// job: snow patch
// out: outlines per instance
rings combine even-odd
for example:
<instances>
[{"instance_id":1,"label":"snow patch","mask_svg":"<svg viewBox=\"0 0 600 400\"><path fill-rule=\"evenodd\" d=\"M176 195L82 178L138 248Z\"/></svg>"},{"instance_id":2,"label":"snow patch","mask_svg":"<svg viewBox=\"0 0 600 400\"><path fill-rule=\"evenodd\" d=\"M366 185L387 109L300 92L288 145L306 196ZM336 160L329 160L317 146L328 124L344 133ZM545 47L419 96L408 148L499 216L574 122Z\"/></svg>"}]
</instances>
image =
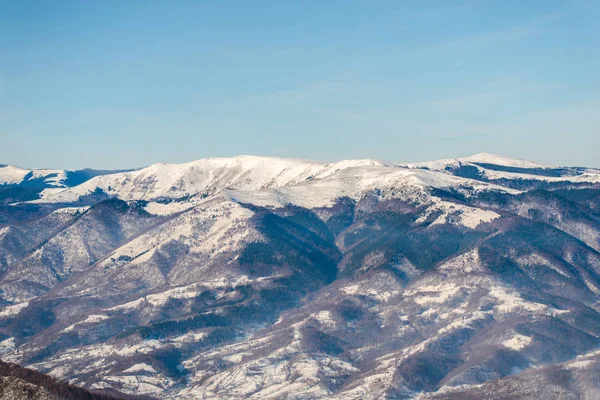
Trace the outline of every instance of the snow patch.
<instances>
[{"instance_id":1,"label":"snow patch","mask_svg":"<svg viewBox=\"0 0 600 400\"><path fill-rule=\"evenodd\" d=\"M516 334L509 339L502 342L502 345L508 348L515 350L521 350L525 348L531 344L532 343L532 339L530 337L518 334Z\"/></svg>"},{"instance_id":2,"label":"snow patch","mask_svg":"<svg viewBox=\"0 0 600 400\"><path fill-rule=\"evenodd\" d=\"M543 164L535 163L525 160L517 159L495 154L485 153L479 153L471 156L457 159L460 161L476 163L492 164L512 167L525 168L550 168L555 166Z\"/></svg>"},{"instance_id":3,"label":"snow patch","mask_svg":"<svg viewBox=\"0 0 600 400\"><path fill-rule=\"evenodd\" d=\"M0 313L0 317L6 317L13 316L18 314L25 308L29 305L28 301L17 304L8 306L6 306Z\"/></svg>"},{"instance_id":4,"label":"snow patch","mask_svg":"<svg viewBox=\"0 0 600 400\"><path fill-rule=\"evenodd\" d=\"M502 287L492 287L488 294L490 295L498 300L500 304L496 305L495 310L496 308L499 312L506 313L513 312L519 309L536 312L545 311L548 307L540 303L530 302L523 299L515 292L510 291Z\"/></svg>"},{"instance_id":5,"label":"snow patch","mask_svg":"<svg viewBox=\"0 0 600 400\"><path fill-rule=\"evenodd\" d=\"M451 281L450 283L443 283L436 285L419 287L405 292L405 296L414 296L413 300L419 305L436 304L444 303L456 295L460 292L460 287Z\"/></svg>"},{"instance_id":6,"label":"snow patch","mask_svg":"<svg viewBox=\"0 0 600 400\"><path fill-rule=\"evenodd\" d=\"M143 363L138 363L123 371L125 373L137 373L141 372L156 373L156 370L151 366L147 364Z\"/></svg>"},{"instance_id":7,"label":"snow patch","mask_svg":"<svg viewBox=\"0 0 600 400\"><path fill-rule=\"evenodd\" d=\"M69 332L74 331L76 327L85 324L93 324L98 323L104 320L109 319L109 317L105 315L90 315L85 319L76 323L71 325L63 330L63 332Z\"/></svg>"},{"instance_id":8,"label":"snow patch","mask_svg":"<svg viewBox=\"0 0 600 400\"><path fill-rule=\"evenodd\" d=\"M11 351L15 349L15 338L11 337L0 342L0 354L4 354Z\"/></svg>"},{"instance_id":9,"label":"snow patch","mask_svg":"<svg viewBox=\"0 0 600 400\"><path fill-rule=\"evenodd\" d=\"M331 328L335 327L336 323L332 316L331 312L327 310L324 310L317 313L315 313L311 314L311 318L313 318L321 323L321 325L325 326L326 327Z\"/></svg>"},{"instance_id":10,"label":"snow patch","mask_svg":"<svg viewBox=\"0 0 600 400\"><path fill-rule=\"evenodd\" d=\"M582 369L594 364L594 361L592 360L584 360L582 361L577 361L569 363L567 366L570 369Z\"/></svg>"},{"instance_id":11,"label":"snow patch","mask_svg":"<svg viewBox=\"0 0 600 400\"><path fill-rule=\"evenodd\" d=\"M431 197L435 202L432 206L426 209L419 217L416 222L421 223L425 222L431 214L440 214L432 223L432 225L448 223L461 225L473 229L477 228L480 224L490 222L500 217L500 215L494 211L481 209L444 201L436 197Z\"/></svg>"},{"instance_id":12,"label":"snow patch","mask_svg":"<svg viewBox=\"0 0 600 400\"><path fill-rule=\"evenodd\" d=\"M165 204L161 203L153 202L149 202L143 209L150 214L162 216L169 215L179 212L183 211L194 206L190 203L184 202L173 202Z\"/></svg>"},{"instance_id":13,"label":"snow patch","mask_svg":"<svg viewBox=\"0 0 600 400\"><path fill-rule=\"evenodd\" d=\"M481 262L478 250L474 249L450 260L439 267L438 268L439 271L445 273L457 274L462 273L467 274L484 271Z\"/></svg>"},{"instance_id":14,"label":"snow patch","mask_svg":"<svg viewBox=\"0 0 600 400\"><path fill-rule=\"evenodd\" d=\"M61 214L76 215L84 213L88 208L89 210L89 206L85 206L87 207L66 207L60 208L52 212L52 214Z\"/></svg>"}]
</instances>

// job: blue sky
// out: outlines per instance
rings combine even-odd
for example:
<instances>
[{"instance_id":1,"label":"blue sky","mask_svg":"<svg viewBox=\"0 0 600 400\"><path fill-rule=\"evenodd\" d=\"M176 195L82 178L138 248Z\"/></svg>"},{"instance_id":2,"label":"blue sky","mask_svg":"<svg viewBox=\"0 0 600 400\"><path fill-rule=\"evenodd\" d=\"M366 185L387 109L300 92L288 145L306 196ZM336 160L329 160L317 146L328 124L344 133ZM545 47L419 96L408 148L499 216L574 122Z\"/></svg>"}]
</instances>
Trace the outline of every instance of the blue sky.
<instances>
[{"instance_id":1,"label":"blue sky","mask_svg":"<svg viewBox=\"0 0 600 400\"><path fill-rule=\"evenodd\" d=\"M320 159L371 158L407 162L463 156L484 151L544 162L600 167L600 45L600 1L399 1L310 1L182 1L16 1L0 0L0 162L30 167L82 168L121 168L142 166L156 162L182 162L204 157L250 154Z\"/></svg>"}]
</instances>

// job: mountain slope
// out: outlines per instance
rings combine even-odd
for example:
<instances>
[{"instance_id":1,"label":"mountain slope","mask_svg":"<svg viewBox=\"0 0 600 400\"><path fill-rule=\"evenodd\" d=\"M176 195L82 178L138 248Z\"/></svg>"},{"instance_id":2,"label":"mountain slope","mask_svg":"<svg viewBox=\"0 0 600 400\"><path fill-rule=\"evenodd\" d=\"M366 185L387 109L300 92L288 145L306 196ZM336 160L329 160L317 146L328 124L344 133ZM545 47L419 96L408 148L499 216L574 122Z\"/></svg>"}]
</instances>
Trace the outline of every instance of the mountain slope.
<instances>
[{"instance_id":1,"label":"mountain slope","mask_svg":"<svg viewBox=\"0 0 600 400\"><path fill-rule=\"evenodd\" d=\"M274 187L281 187L320 177L325 177L340 170L355 166L381 164L371 160L357 160L328 164L301 160L247 156L240 156L232 158L214 158L204 159L184 164L171 164L159 163L140 170L96 177L79 186L56 193L52 192L38 202L43 203L54 203L75 202L86 196L96 192L100 192L126 200L154 200L179 199L199 196L206 197L226 188L245 190L255 190Z\"/></svg>"},{"instance_id":2,"label":"mountain slope","mask_svg":"<svg viewBox=\"0 0 600 400\"><path fill-rule=\"evenodd\" d=\"M35 169L26 169L10 165L0 164L0 206L22 201L29 201L38 199L44 193L52 193L67 188L79 185L94 177L125 171L92 170L94 169L71 170Z\"/></svg>"},{"instance_id":3,"label":"mountain slope","mask_svg":"<svg viewBox=\"0 0 600 400\"><path fill-rule=\"evenodd\" d=\"M595 370L594 352L600 344L600 172L593 169L545 166L486 154L407 166L368 160L321 163L299 160L242 156L229 159L206 159L180 165L157 164L144 169L94 177L74 187L43 193L40 199L0 208L0 355L90 389L115 389L126 393L164 398L232 399L247 398L332 398L347 399L476 397L493 389L506 394L544 393L545 386L579 360L592 360L578 365L577 386L558 382L551 389L569 396L591 396L595 390L589 380ZM522 377L536 376L532 385L522 385Z\"/></svg>"},{"instance_id":4,"label":"mountain slope","mask_svg":"<svg viewBox=\"0 0 600 400\"><path fill-rule=\"evenodd\" d=\"M600 170L596 169L577 167L564 167L544 165L487 153L481 153L469 157L412 164L398 165L410 168L425 169L448 173L457 176L465 177L522 190L528 190L545 188L554 189L576 186L582 188L600 182Z\"/></svg>"}]
</instances>

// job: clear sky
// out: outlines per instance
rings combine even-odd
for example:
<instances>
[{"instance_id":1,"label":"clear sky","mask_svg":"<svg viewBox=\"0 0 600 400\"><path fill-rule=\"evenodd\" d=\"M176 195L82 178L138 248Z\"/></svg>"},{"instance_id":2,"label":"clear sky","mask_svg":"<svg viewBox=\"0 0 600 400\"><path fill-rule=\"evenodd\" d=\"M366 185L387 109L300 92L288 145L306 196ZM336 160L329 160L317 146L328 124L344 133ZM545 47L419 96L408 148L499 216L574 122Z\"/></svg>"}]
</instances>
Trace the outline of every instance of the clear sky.
<instances>
[{"instance_id":1,"label":"clear sky","mask_svg":"<svg viewBox=\"0 0 600 400\"><path fill-rule=\"evenodd\" d=\"M327 160L370 158L407 162L463 156L484 151L544 162L600 167L600 1L513 0L471 1L297 0L93 1L0 0L0 162L30 167L82 168L121 168L142 166L156 162L184 162L204 157L255 154Z\"/></svg>"}]
</instances>

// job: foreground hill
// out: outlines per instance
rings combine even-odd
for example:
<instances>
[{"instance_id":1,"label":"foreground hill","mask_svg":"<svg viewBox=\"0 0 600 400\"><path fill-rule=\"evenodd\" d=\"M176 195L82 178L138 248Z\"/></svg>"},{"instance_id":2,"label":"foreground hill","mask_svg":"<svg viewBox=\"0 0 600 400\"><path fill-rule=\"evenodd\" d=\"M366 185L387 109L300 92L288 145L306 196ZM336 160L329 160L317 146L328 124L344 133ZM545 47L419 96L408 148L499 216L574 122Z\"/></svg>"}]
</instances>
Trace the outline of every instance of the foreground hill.
<instances>
[{"instance_id":1,"label":"foreground hill","mask_svg":"<svg viewBox=\"0 0 600 400\"><path fill-rule=\"evenodd\" d=\"M84 389L58 381L51 377L30 369L24 368L12 363L7 363L0 361L0 398L4 400L22 400L26 399L35 400L116 400L120 399L131 398L130 396L110 395L90 392Z\"/></svg>"},{"instance_id":2,"label":"foreground hill","mask_svg":"<svg viewBox=\"0 0 600 400\"><path fill-rule=\"evenodd\" d=\"M243 156L227 159L205 159L182 165L156 164L140 170L96 176L76 186L42 191L37 199L0 206L0 353L2 357L91 389L115 389L126 393L164 398L207 399L272 398L309 399L452 398L530 398L553 393L568 398L596 398L598 349L600 344L600 170L586 168L548 166L486 154L465 158L406 165L367 160L322 163L300 160Z\"/></svg>"}]
</instances>

